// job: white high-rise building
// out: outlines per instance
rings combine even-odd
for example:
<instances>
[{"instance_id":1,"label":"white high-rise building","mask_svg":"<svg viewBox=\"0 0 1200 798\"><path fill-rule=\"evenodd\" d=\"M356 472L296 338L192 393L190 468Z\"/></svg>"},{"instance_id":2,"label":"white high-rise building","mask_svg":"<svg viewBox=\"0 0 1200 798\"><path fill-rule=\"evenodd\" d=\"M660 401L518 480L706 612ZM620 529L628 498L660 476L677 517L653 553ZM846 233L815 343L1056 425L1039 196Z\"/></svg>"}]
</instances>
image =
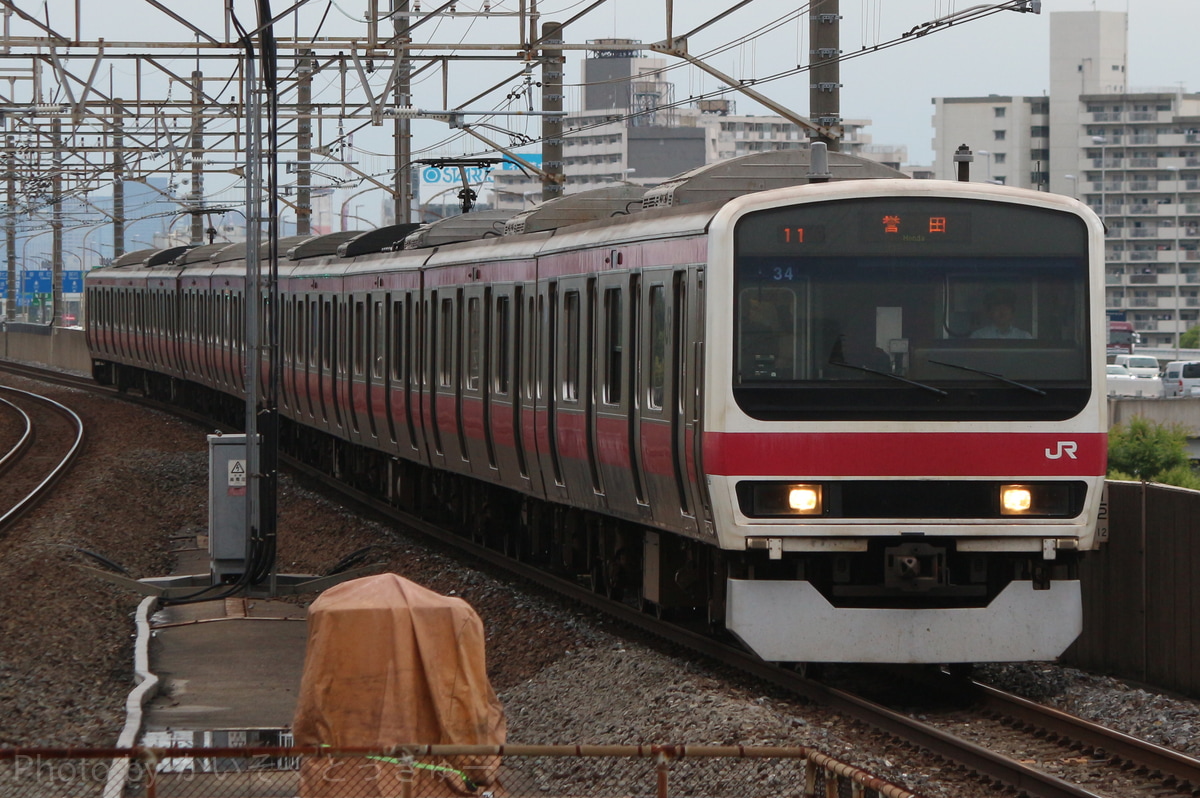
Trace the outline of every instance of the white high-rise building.
<instances>
[{"instance_id":1,"label":"white high-rise building","mask_svg":"<svg viewBox=\"0 0 1200 798\"><path fill-rule=\"evenodd\" d=\"M644 56L628 47L639 43L625 38L591 41L594 48L582 65L583 86L579 110L564 119L563 158L568 194L625 182L652 186L696 167L758 152L807 147L810 141L804 129L782 117L771 115L738 115L733 99L708 99L677 108L666 58ZM907 148L875 145L864 131L870 121L844 119L841 151L866 157L899 169L907 159ZM537 203L541 198L540 181L516 171L495 172L495 207L517 211Z\"/></svg>"},{"instance_id":2,"label":"white high-rise building","mask_svg":"<svg viewBox=\"0 0 1200 798\"><path fill-rule=\"evenodd\" d=\"M934 99L935 176L954 179L954 152L964 143L975 153L971 180L998 182L1075 196L1091 205L1106 220L1107 308L1110 317L1132 321L1146 347L1177 348L1179 335L1200 322L1200 95L1177 88L1130 90L1127 81L1127 14L1093 11L1051 13L1049 96L1043 97L999 96Z\"/></svg>"}]
</instances>

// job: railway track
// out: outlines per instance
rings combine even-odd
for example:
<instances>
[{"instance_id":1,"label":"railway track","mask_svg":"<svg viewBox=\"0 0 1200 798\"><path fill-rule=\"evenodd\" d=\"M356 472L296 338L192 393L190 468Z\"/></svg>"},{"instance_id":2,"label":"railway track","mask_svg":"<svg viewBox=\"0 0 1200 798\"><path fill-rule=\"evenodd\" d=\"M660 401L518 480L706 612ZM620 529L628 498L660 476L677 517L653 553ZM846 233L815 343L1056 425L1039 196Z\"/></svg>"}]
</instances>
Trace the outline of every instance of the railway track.
<instances>
[{"instance_id":1,"label":"railway track","mask_svg":"<svg viewBox=\"0 0 1200 798\"><path fill-rule=\"evenodd\" d=\"M31 392L0 385L0 402L7 406L18 420L19 432L13 445L0 460L0 534L4 533L19 519L47 495L67 472L82 448L84 429L82 419L72 410L59 402Z\"/></svg>"},{"instance_id":2,"label":"railway track","mask_svg":"<svg viewBox=\"0 0 1200 798\"><path fill-rule=\"evenodd\" d=\"M976 782L1028 796L1063 796L1195 794L1200 784L1200 761L982 685L939 679L934 690L961 692L970 709L940 723L926 722L855 693L807 678L791 670L764 662L737 647L685 627L669 624L632 606L597 594L586 584L546 573L533 565L514 560L450 531L400 512L389 505L328 479L324 474L289 460L289 465L323 483L357 505L451 545L472 556L602 612L619 621L741 671L788 692L837 711L858 722L889 735L913 748L926 750L951 763ZM988 733L980 731L987 722L1027 732L1028 742L1012 746L1009 753L994 750ZM17 368L23 376L113 394L85 379L22 366ZM1071 765L1056 775L1034 765L1049 758ZM177 414L177 409L132 395L131 400ZM1062 753L1032 753L1045 750L1047 743ZM1118 793L1105 788L1120 783Z\"/></svg>"}]
</instances>

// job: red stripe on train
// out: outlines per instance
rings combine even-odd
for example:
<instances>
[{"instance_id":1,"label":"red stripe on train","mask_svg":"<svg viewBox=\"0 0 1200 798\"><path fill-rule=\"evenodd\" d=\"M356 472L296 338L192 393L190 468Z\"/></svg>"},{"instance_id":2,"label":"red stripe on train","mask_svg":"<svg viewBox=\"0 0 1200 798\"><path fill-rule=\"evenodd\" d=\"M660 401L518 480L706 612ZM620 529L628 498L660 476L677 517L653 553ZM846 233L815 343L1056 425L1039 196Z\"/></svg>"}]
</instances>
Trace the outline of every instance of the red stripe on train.
<instances>
[{"instance_id":1,"label":"red stripe on train","mask_svg":"<svg viewBox=\"0 0 1200 798\"><path fill-rule=\"evenodd\" d=\"M1107 434L1099 433L708 433L704 434L704 463L706 471L714 475L763 476L834 475L840 476L955 477L1052 476L1101 476L1106 470Z\"/></svg>"}]
</instances>

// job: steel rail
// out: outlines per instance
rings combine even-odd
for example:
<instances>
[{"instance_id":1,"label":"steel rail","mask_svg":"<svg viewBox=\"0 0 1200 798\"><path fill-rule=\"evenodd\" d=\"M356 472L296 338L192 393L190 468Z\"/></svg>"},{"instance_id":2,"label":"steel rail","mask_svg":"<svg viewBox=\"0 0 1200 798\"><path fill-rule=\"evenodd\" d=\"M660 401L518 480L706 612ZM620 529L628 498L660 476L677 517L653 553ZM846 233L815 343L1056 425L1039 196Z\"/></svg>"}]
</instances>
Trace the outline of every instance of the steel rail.
<instances>
[{"instance_id":1,"label":"steel rail","mask_svg":"<svg viewBox=\"0 0 1200 798\"><path fill-rule=\"evenodd\" d=\"M54 411L66 417L74 428L75 435L70 447L50 471L28 494L0 516L0 530L6 529L48 494L51 489L73 464L82 448L84 433L83 421L74 411L53 399L9 386L0 386L0 389L21 395L30 400L47 405Z\"/></svg>"},{"instance_id":2,"label":"steel rail","mask_svg":"<svg viewBox=\"0 0 1200 798\"><path fill-rule=\"evenodd\" d=\"M14 403L6 399L0 398L0 403L8 406L24 421L24 430L16 443L0 459L0 473L6 472L28 448L33 439L33 425L28 413Z\"/></svg>"},{"instance_id":3,"label":"steel rail","mask_svg":"<svg viewBox=\"0 0 1200 798\"><path fill-rule=\"evenodd\" d=\"M999 715L1022 722L1105 753L1109 758L1134 763L1162 776L1176 779L1181 784L1200 789L1200 760L1164 747L1000 690L978 682L970 682L970 689L981 706Z\"/></svg>"}]
</instances>

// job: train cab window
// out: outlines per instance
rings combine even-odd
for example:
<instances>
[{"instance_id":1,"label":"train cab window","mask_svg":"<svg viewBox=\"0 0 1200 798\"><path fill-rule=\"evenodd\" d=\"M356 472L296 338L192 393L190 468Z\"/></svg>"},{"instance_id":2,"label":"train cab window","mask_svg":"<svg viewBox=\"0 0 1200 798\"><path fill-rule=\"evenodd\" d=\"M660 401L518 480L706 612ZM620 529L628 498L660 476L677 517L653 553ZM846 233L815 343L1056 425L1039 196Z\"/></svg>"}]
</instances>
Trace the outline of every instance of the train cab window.
<instances>
[{"instance_id":1,"label":"train cab window","mask_svg":"<svg viewBox=\"0 0 1200 798\"><path fill-rule=\"evenodd\" d=\"M650 324L649 335L649 360L647 372L647 402L649 407L656 410L662 410L666 376L667 349L668 345L667 312L664 285L655 285L650 288L649 317Z\"/></svg>"},{"instance_id":2,"label":"train cab window","mask_svg":"<svg viewBox=\"0 0 1200 798\"><path fill-rule=\"evenodd\" d=\"M568 401L579 401L580 363L581 358L580 345L580 336L581 314L580 293L576 291L569 291L564 294L563 316L564 332L563 342L565 366L563 374L562 391L562 399Z\"/></svg>"},{"instance_id":3,"label":"train cab window","mask_svg":"<svg viewBox=\"0 0 1200 798\"><path fill-rule=\"evenodd\" d=\"M955 198L851 199L749 213L738 222L734 238L734 398L752 417L776 420L870 419L1055 420L1079 413L1090 399L1092 335L1088 323L1090 253L1086 225L1080 217L1064 211L1006 203Z\"/></svg>"},{"instance_id":4,"label":"train cab window","mask_svg":"<svg viewBox=\"0 0 1200 798\"><path fill-rule=\"evenodd\" d=\"M481 303L479 297L472 297L467 300L467 328L465 345L466 355L466 387L470 390L478 390L481 382L482 360Z\"/></svg>"}]
</instances>

